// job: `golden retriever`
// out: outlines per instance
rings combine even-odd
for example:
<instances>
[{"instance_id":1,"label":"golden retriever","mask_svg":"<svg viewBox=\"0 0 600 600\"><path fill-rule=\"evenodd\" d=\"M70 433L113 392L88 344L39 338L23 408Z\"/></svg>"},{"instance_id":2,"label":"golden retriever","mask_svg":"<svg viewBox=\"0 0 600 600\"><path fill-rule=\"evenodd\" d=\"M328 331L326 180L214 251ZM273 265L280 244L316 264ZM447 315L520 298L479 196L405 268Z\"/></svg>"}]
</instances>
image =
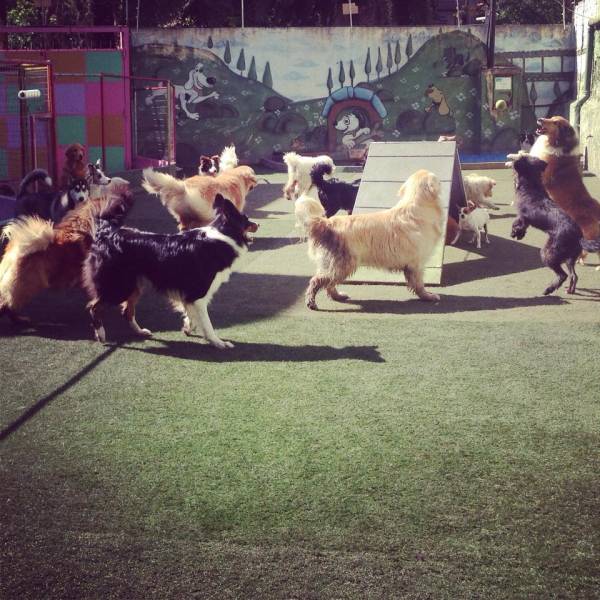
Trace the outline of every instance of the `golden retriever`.
<instances>
[{"instance_id":1,"label":"golden retriever","mask_svg":"<svg viewBox=\"0 0 600 600\"><path fill-rule=\"evenodd\" d=\"M349 297L338 292L336 286L354 273L359 265L404 272L408 286L422 300L439 301L439 296L425 290L423 279L424 267L434 248L441 238L443 229L443 212L440 200L440 182L436 175L425 170L418 170L404 183L398 193L400 200L393 208L381 212L325 218L323 208L319 202L305 195L296 200L295 211L296 217L308 236L309 256L316 263L317 269L306 290L306 306L313 310L317 309L315 298L318 291L324 288L333 300L344 301Z\"/></svg>"},{"instance_id":2,"label":"golden retriever","mask_svg":"<svg viewBox=\"0 0 600 600\"><path fill-rule=\"evenodd\" d=\"M147 192L158 195L162 203L176 220L180 231L208 225L214 218L213 204L216 196L220 194L225 198L230 200L241 213L244 208L247 194L256 186L257 180L253 169L247 166L239 166L220 173L214 177L209 177L197 175L183 180L178 179L168 174L155 171L151 168L144 169L142 186Z\"/></svg>"}]
</instances>

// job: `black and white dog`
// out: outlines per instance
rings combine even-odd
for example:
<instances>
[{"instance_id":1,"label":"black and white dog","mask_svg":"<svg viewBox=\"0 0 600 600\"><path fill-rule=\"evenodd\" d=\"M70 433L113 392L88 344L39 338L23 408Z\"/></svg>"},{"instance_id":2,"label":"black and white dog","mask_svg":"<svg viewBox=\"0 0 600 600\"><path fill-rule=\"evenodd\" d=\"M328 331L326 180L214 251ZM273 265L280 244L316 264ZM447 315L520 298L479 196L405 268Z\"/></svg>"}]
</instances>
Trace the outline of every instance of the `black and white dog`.
<instances>
[{"instance_id":1,"label":"black and white dog","mask_svg":"<svg viewBox=\"0 0 600 600\"><path fill-rule=\"evenodd\" d=\"M207 309L212 297L222 283L228 279L233 262L248 248L249 233L257 231L258 225L237 210L233 204L218 194L214 202L216 217L210 225L174 234L156 234L119 226L119 216L125 209L122 202L114 202L100 215L94 242L84 268L84 284L91 298L88 305L97 341L105 342L105 333L100 314L103 304L122 305L122 313L136 334L145 337L152 336L149 330L140 328L135 319L135 306L142 292L141 280L149 280L157 290L167 296L176 310L184 315L183 332L188 335L198 326L206 339L214 346L221 349L234 347L232 343L220 339L213 329Z\"/></svg>"},{"instance_id":2,"label":"black and white dog","mask_svg":"<svg viewBox=\"0 0 600 600\"><path fill-rule=\"evenodd\" d=\"M313 185L317 187L319 200L324 208L327 218L331 217L341 209L346 210L350 215L352 213L358 192L358 182L349 183L343 182L335 178L325 180L324 175L333 173L332 165L328 163L317 163L312 168L310 173Z\"/></svg>"},{"instance_id":3,"label":"black and white dog","mask_svg":"<svg viewBox=\"0 0 600 600\"><path fill-rule=\"evenodd\" d=\"M525 235L528 227L531 226L548 233L548 238L541 250L542 263L558 275L544 291L544 296L552 293L562 285L568 277L561 265L565 263L570 276L567 292L571 294L575 293L578 278L575 271L575 264L582 250L582 231L574 221L548 197L542 183L542 173L547 166L546 162L529 155L509 155L509 158L514 158L513 166L515 173L517 219L512 224L511 237L521 240Z\"/></svg>"},{"instance_id":4,"label":"black and white dog","mask_svg":"<svg viewBox=\"0 0 600 600\"><path fill-rule=\"evenodd\" d=\"M522 132L519 136L520 151L527 153L530 153L532 147L535 142L537 136L534 132L528 131L526 132Z\"/></svg>"},{"instance_id":5,"label":"black and white dog","mask_svg":"<svg viewBox=\"0 0 600 600\"><path fill-rule=\"evenodd\" d=\"M103 192L111 182L111 178L103 172L101 159L97 159L95 163L87 163L88 175L87 180L89 187L89 194L91 198L96 198L102 196Z\"/></svg>"}]
</instances>

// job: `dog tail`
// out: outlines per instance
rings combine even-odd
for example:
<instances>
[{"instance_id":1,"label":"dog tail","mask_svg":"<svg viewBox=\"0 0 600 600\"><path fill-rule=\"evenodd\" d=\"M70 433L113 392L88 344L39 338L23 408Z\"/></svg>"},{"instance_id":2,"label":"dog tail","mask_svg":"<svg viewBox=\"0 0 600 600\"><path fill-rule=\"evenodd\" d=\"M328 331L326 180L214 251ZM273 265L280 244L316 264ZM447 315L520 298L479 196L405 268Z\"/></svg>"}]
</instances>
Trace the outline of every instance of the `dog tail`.
<instances>
[{"instance_id":1,"label":"dog tail","mask_svg":"<svg viewBox=\"0 0 600 600\"><path fill-rule=\"evenodd\" d=\"M27 174L20 184L18 192L17 197L21 197L23 195L27 193L28 186L36 181L43 181L50 187L53 183L51 178L46 170L42 169L35 169Z\"/></svg>"},{"instance_id":2,"label":"dog tail","mask_svg":"<svg viewBox=\"0 0 600 600\"><path fill-rule=\"evenodd\" d=\"M235 147L236 146L232 145L224 148L220 156L219 161L219 172L223 172L234 168L238 166L239 162Z\"/></svg>"},{"instance_id":3,"label":"dog tail","mask_svg":"<svg viewBox=\"0 0 600 600\"><path fill-rule=\"evenodd\" d=\"M324 176L326 174L331 175L333 171L333 167L332 164L324 162L320 162L315 164L312 168L310 173L311 177L312 183L318 187L322 185Z\"/></svg>"},{"instance_id":4,"label":"dog tail","mask_svg":"<svg viewBox=\"0 0 600 600\"><path fill-rule=\"evenodd\" d=\"M164 205L165 203L164 197L174 194L176 195L185 193L185 186L184 181L176 178L168 174L157 171L150 167L143 170L143 174L142 187L149 193L159 195Z\"/></svg>"},{"instance_id":5,"label":"dog tail","mask_svg":"<svg viewBox=\"0 0 600 600\"><path fill-rule=\"evenodd\" d=\"M588 252L600 252L600 237L592 240L582 239L581 242L582 249Z\"/></svg>"},{"instance_id":6,"label":"dog tail","mask_svg":"<svg viewBox=\"0 0 600 600\"><path fill-rule=\"evenodd\" d=\"M303 193L295 202L295 208L296 226L305 234L309 233L313 224L320 220L325 218L325 211L321 203L307 195Z\"/></svg>"},{"instance_id":7,"label":"dog tail","mask_svg":"<svg viewBox=\"0 0 600 600\"><path fill-rule=\"evenodd\" d=\"M27 216L29 217L19 218L12 221L7 224L2 231L0 239L8 242L5 254L0 265L0 282L4 275L8 264L28 255L38 252L46 250L50 244L54 241L54 231L52 222L44 220L37 216Z\"/></svg>"}]
</instances>

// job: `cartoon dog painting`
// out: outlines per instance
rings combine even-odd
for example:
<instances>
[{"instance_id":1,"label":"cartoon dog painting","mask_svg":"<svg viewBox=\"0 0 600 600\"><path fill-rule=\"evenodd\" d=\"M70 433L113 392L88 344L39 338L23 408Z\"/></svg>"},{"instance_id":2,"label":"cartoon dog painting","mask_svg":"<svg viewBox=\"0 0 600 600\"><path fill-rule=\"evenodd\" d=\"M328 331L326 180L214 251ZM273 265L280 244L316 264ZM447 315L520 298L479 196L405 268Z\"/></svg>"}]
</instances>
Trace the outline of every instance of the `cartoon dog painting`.
<instances>
[{"instance_id":1,"label":"cartoon dog painting","mask_svg":"<svg viewBox=\"0 0 600 600\"><path fill-rule=\"evenodd\" d=\"M207 77L204 72L205 68L203 62L198 62L194 68L190 70L188 79L184 85L175 85L175 95L181 108L187 117L195 120L199 120L199 114L195 112L191 112L190 108L211 98L218 99L220 95L215 91L206 93L209 89L214 87L217 81L215 77ZM145 99L146 105L151 105L157 97L166 95L166 89L162 89L154 90L151 95Z\"/></svg>"},{"instance_id":2,"label":"cartoon dog painting","mask_svg":"<svg viewBox=\"0 0 600 600\"><path fill-rule=\"evenodd\" d=\"M432 102L430 106L426 108L426 112L430 112L435 109L436 109L439 115L444 116L448 116L451 111L444 94L441 90L431 83L426 89L424 95L429 98Z\"/></svg>"},{"instance_id":3,"label":"cartoon dog painting","mask_svg":"<svg viewBox=\"0 0 600 600\"><path fill-rule=\"evenodd\" d=\"M336 122L334 126L337 131L343 132L342 141L341 139L342 144L346 149L350 150L359 144L364 144L368 139L371 133L371 129L368 127L363 127L359 118L353 111L345 114L338 120Z\"/></svg>"}]
</instances>

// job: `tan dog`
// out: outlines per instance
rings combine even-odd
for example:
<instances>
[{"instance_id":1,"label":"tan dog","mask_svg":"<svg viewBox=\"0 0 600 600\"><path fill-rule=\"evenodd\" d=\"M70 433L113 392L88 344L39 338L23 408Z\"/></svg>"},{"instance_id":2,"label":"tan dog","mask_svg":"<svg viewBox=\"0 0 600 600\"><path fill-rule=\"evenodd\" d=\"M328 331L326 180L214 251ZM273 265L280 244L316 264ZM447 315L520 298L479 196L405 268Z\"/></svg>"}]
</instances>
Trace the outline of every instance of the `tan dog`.
<instances>
[{"instance_id":1,"label":"tan dog","mask_svg":"<svg viewBox=\"0 0 600 600\"><path fill-rule=\"evenodd\" d=\"M399 202L392 208L381 212L325 218L323 208L319 202L305 195L296 200L295 216L307 233L309 246L309 255L318 268L306 291L306 305L313 310L317 309L315 298L318 291L324 287L332 300L345 301L349 297L338 292L336 286L354 273L359 265L404 272L409 289L413 290L421 300L438 301L439 296L425 290L423 276L425 265L442 236L443 214L440 199L440 181L434 174L425 170L419 170L406 181L398 192Z\"/></svg>"},{"instance_id":2,"label":"tan dog","mask_svg":"<svg viewBox=\"0 0 600 600\"><path fill-rule=\"evenodd\" d=\"M88 175L88 171L87 166L84 161L85 149L80 143L74 143L67 147L65 154L66 160L63 166L59 182L59 188L62 192L67 190L72 180L77 179L87 179Z\"/></svg>"},{"instance_id":3,"label":"tan dog","mask_svg":"<svg viewBox=\"0 0 600 600\"><path fill-rule=\"evenodd\" d=\"M179 230L185 230L208 225L214 218L213 204L217 194L221 194L225 198L231 201L241 213L244 208L247 194L256 186L257 180L254 172L249 166L240 166L228 170L214 177L194 176L181 181L168 174L155 171L150 168L143 170L144 178L142 185L147 192L158 195L162 203L177 221Z\"/></svg>"},{"instance_id":4,"label":"tan dog","mask_svg":"<svg viewBox=\"0 0 600 600\"><path fill-rule=\"evenodd\" d=\"M493 210L499 210L499 207L494 204L491 200L494 186L497 184L494 179L476 174L470 174L463 177L464 186L467 203L472 202L477 208L489 208Z\"/></svg>"},{"instance_id":5,"label":"tan dog","mask_svg":"<svg viewBox=\"0 0 600 600\"><path fill-rule=\"evenodd\" d=\"M556 116L549 119L539 119L537 132L539 136L532 148L530 154L548 163L547 167L542 174L542 181L547 192L551 199L571 217L581 228L585 240L597 240L600 236L600 203L590 195L585 186L583 180L579 156L576 150L578 143L576 132L567 120L560 116ZM594 250L591 246L585 249Z\"/></svg>"}]
</instances>

